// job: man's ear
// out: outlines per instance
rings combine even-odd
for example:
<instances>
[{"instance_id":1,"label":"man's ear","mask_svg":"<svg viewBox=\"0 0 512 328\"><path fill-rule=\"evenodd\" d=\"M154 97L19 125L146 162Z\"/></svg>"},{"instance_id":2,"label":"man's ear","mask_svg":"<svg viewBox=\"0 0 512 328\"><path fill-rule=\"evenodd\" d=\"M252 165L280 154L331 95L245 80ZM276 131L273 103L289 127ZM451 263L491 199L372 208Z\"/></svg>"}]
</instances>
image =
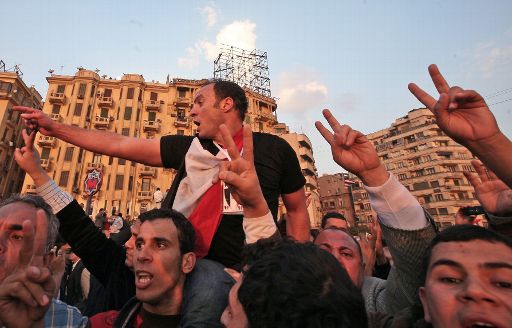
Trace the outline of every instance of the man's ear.
<instances>
[{"instance_id":1,"label":"man's ear","mask_svg":"<svg viewBox=\"0 0 512 328\"><path fill-rule=\"evenodd\" d=\"M226 97L219 103L219 107L223 112L227 112L235 109L234 106L234 100L230 97Z\"/></svg>"},{"instance_id":2,"label":"man's ear","mask_svg":"<svg viewBox=\"0 0 512 328\"><path fill-rule=\"evenodd\" d=\"M429 323L431 323L431 319L426 292L424 287L420 287L419 290L419 294L420 300L422 304L424 313L424 320Z\"/></svg>"},{"instance_id":3,"label":"man's ear","mask_svg":"<svg viewBox=\"0 0 512 328\"><path fill-rule=\"evenodd\" d=\"M186 274L190 273L194 268L195 266L196 261L196 257L195 253L191 252L187 253L182 256L182 272Z\"/></svg>"}]
</instances>

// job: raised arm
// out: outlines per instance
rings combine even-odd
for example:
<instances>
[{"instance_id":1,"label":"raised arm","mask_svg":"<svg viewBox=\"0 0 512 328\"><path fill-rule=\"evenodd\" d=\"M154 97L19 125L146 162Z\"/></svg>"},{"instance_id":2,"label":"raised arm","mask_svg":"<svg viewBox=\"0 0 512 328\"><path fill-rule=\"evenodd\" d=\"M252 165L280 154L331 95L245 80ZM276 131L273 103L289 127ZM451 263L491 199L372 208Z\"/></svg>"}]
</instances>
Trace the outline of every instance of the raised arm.
<instances>
[{"instance_id":1,"label":"raised arm","mask_svg":"<svg viewBox=\"0 0 512 328\"><path fill-rule=\"evenodd\" d=\"M433 82L439 93L439 98L437 100L412 82L408 87L412 94L423 104L433 112L440 128L450 137L470 150L487 166L510 187L512 187L512 176L509 171L512 166L512 143L500 130L494 116L482 96L474 90L465 90L457 86L450 87L434 63L428 69Z\"/></svg>"},{"instance_id":2,"label":"raised arm","mask_svg":"<svg viewBox=\"0 0 512 328\"><path fill-rule=\"evenodd\" d=\"M12 109L22 112L21 116L29 129L41 132L43 135L52 136L87 150L97 153L125 159L153 166L163 166L160 154L160 138L148 139L129 137L107 131L103 131L92 129L85 129L75 126L65 124L51 120L46 114L39 110L33 108L16 106Z\"/></svg>"},{"instance_id":3,"label":"raised arm","mask_svg":"<svg viewBox=\"0 0 512 328\"><path fill-rule=\"evenodd\" d=\"M246 235L246 243L252 243L262 238L268 238L278 234L277 228L275 224L271 213L262 192L254 164L252 132L249 125L243 126L243 138L244 150L241 156L230 134L225 125L221 125L220 129L224 144L230 157L230 161L221 162L218 178L225 182L230 189L231 193L237 202L243 206L243 213L244 217L243 224L244 231Z\"/></svg>"}]
</instances>

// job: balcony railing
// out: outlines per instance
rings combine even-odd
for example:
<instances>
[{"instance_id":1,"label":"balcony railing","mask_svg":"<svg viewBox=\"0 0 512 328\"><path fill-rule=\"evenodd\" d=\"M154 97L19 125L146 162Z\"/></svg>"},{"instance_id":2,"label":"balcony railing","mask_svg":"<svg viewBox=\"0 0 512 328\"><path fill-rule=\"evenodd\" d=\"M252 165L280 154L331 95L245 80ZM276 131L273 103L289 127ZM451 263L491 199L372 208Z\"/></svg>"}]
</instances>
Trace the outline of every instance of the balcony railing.
<instances>
[{"instance_id":1,"label":"balcony railing","mask_svg":"<svg viewBox=\"0 0 512 328\"><path fill-rule=\"evenodd\" d=\"M65 102L66 97L65 97L64 93L58 93L52 92L54 93L50 93L48 101L53 104L64 104Z\"/></svg>"},{"instance_id":2,"label":"balcony railing","mask_svg":"<svg viewBox=\"0 0 512 328\"><path fill-rule=\"evenodd\" d=\"M137 200L140 201L148 201L152 200L152 191L138 191L137 194Z\"/></svg>"},{"instance_id":3,"label":"balcony railing","mask_svg":"<svg viewBox=\"0 0 512 328\"><path fill-rule=\"evenodd\" d=\"M187 118L185 117L176 117L176 119L174 123L174 126L179 127L187 127L189 126L189 122Z\"/></svg>"},{"instance_id":4,"label":"balcony railing","mask_svg":"<svg viewBox=\"0 0 512 328\"><path fill-rule=\"evenodd\" d=\"M140 174L142 176L147 176L156 177L156 175L157 169L153 167L147 166L145 166L141 169Z\"/></svg>"},{"instance_id":5,"label":"balcony railing","mask_svg":"<svg viewBox=\"0 0 512 328\"><path fill-rule=\"evenodd\" d=\"M112 97L99 97L98 100L98 106L103 107L112 107L113 105L113 101Z\"/></svg>"},{"instance_id":6,"label":"balcony railing","mask_svg":"<svg viewBox=\"0 0 512 328\"><path fill-rule=\"evenodd\" d=\"M177 106L187 106L191 104L191 99L188 97L178 97L174 103Z\"/></svg>"},{"instance_id":7,"label":"balcony railing","mask_svg":"<svg viewBox=\"0 0 512 328\"><path fill-rule=\"evenodd\" d=\"M46 146L53 147L56 145L57 141L56 137L40 135L38 140L37 142L39 146Z\"/></svg>"},{"instance_id":8,"label":"balcony railing","mask_svg":"<svg viewBox=\"0 0 512 328\"><path fill-rule=\"evenodd\" d=\"M62 120L62 116L59 114L50 114L50 118L55 121L60 122Z\"/></svg>"},{"instance_id":9,"label":"balcony railing","mask_svg":"<svg viewBox=\"0 0 512 328\"><path fill-rule=\"evenodd\" d=\"M146 100L145 105L146 110L153 110L160 111L161 107L161 101L157 100Z\"/></svg>"},{"instance_id":10,"label":"balcony railing","mask_svg":"<svg viewBox=\"0 0 512 328\"><path fill-rule=\"evenodd\" d=\"M149 131L154 131L158 132L160 128L160 123L157 121L152 121L144 120L143 124L143 128L144 132Z\"/></svg>"},{"instance_id":11,"label":"balcony railing","mask_svg":"<svg viewBox=\"0 0 512 328\"><path fill-rule=\"evenodd\" d=\"M87 170L89 171L95 169L99 171L103 171L104 165L101 163L87 163Z\"/></svg>"},{"instance_id":12,"label":"balcony railing","mask_svg":"<svg viewBox=\"0 0 512 328\"><path fill-rule=\"evenodd\" d=\"M40 162L42 168L48 171L51 167L51 159L41 159Z\"/></svg>"},{"instance_id":13,"label":"balcony railing","mask_svg":"<svg viewBox=\"0 0 512 328\"><path fill-rule=\"evenodd\" d=\"M113 119L113 118L108 117L104 117L96 116L93 123L96 128L101 129L106 129L109 127L110 123Z\"/></svg>"}]
</instances>

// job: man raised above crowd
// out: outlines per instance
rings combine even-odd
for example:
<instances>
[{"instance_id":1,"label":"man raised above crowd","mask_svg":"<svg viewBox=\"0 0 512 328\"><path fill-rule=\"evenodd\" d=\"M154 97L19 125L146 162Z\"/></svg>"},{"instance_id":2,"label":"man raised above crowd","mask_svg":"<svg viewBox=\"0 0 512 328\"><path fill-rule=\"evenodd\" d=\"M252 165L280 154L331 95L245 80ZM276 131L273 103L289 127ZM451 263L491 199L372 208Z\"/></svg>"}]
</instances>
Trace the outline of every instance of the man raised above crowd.
<instances>
[{"instance_id":1,"label":"man raised above crowd","mask_svg":"<svg viewBox=\"0 0 512 328\"><path fill-rule=\"evenodd\" d=\"M170 200L173 209L180 210L192 223L197 233L196 254L216 260L227 266L233 266L240 262L240 256L245 237L242 227L242 216L223 213L219 205L223 194L220 183L213 184L211 180L218 172L219 163L227 158L225 150L221 148L222 140L218 126L225 124L230 134L234 137L239 149L243 147L241 133L243 120L247 111L248 103L244 90L234 83L226 81L214 81L206 84L196 93L190 115L197 128L197 137L172 135L153 139L132 138L104 131L88 130L54 121L39 110L23 107L12 108L23 112L22 116L29 128L38 129L43 134L55 137L93 152L126 159L149 165L180 169L166 200ZM278 198L280 194L287 209L287 231L289 235L299 241L309 240L309 220L305 202L304 184L305 184L296 155L291 147L282 138L264 133L253 133L256 169L262 190L273 216L277 217Z\"/></svg>"}]
</instances>

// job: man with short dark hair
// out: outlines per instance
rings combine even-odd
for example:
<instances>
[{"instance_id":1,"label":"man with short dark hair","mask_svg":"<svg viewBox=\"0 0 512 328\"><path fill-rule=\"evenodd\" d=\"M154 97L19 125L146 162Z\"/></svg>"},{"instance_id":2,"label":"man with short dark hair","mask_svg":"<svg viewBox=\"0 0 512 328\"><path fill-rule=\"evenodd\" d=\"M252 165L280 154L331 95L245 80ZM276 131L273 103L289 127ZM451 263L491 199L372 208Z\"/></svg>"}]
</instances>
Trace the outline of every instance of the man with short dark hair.
<instances>
[{"instance_id":1,"label":"man with short dark hair","mask_svg":"<svg viewBox=\"0 0 512 328\"><path fill-rule=\"evenodd\" d=\"M189 221L177 211L164 209L154 209L139 215L141 223L140 230L135 242L134 261L136 296L132 299L119 311L111 311L98 314L90 318L91 327L178 327L180 322L180 314L186 275L193 270L196 258L193 252L195 233Z\"/></svg>"},{"instance_id":2,"label":"man with short dark hair","mask_svg":"<svg viewBox=\"0 0 512 328\"><path fill-rule=\"evenodd\" d=\"M492 231L474 225L457 225L444 230L433 239L424 261L422 285L419 292L424 312L424 319L435 328L450 327L510 327L512 320L512 244L511 240Z\"/></svg>"},{"instance_id":3,"label":"man with short dark hair","mask_svg":"<svg viewBox=\"0 0 512 328\"><path fill-rule=\"evenodd\" d=\"M333 227L347 231L348 231L349 226L347 221L344 215L340 213L336 212L328 212L322 217L321 228L324 229L328 228Z\"/></svg>"}]
</instances>

